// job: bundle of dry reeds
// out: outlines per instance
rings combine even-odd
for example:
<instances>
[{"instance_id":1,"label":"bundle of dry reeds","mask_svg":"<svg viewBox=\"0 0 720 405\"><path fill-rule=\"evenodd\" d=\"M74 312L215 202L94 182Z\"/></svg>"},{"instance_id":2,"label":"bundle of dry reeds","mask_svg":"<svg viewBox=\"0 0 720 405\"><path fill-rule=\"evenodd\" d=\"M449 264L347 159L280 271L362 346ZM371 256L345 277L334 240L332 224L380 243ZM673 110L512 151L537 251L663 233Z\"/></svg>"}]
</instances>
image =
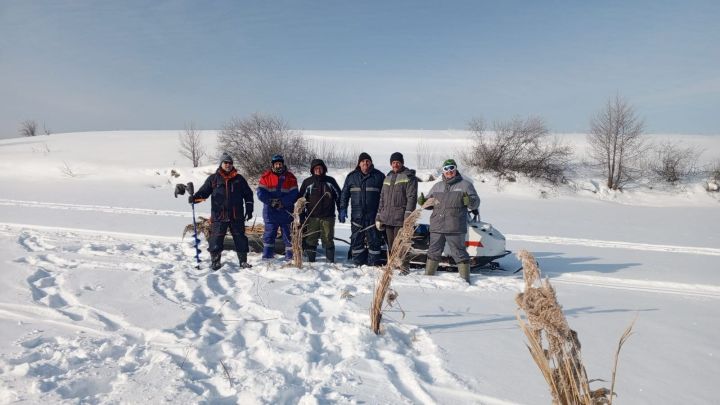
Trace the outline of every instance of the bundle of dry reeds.
<instances>
[{"instance_id":1,"label":"bundle of dry reeds","mask_svg":"<svg viewBox=\"0 0 720 405\"><path fill-rule=\"evenodd\" d=\"M412 246L412 239L415 229L416 223L422 213L422 207L412 212L404 221L403 226L395 240L392 247L389 247L387 264L384 267L377 284L370 310L371 322L371 328L375 334L379 334L382 315L382 306L390 290L390 285L394 270L402 268L403 260L410 250ZM396 292L393 297L396 298Z\"/></svg>"},{"instance_id":2,"label":"bundle of dry reeds","mask_svg":"<svg viewBox=\"0 0 720 405\"><path fill-rule=\"evenodd\" d=\"M570 328L560 306L554 289L548 279L542 280L540 270L534 257L527 250L522 250L517 254L522 263L525 285L525 290L516 296L516 303L525 313L526 321L517 314L518 321L529 342L527 346L533 359L543 375L550 389L554 404L568 405L573 404L612 404L612 391L614 387L617 364L620 349L631 333L632 325L623 334L616 353L611 389L602 388L591 390L580 352L581 346L576 332Z\"/></svg>"},{"instance_id":3,"label":"bundle of dry reeds","mask_svg":"<svg viewBox=\"0 0 720 405\"><path fill-rule=\"evenodd\" d=\"M209 219L202 216L198 216L196 223L197 225L198 233L202 233L205 238L205 240L209 240L210 235L211 231L211 222ZM251 235L253 234L260 235L264 233L264 224L254 224L251 226L245 226L245 231L246 235ZM184 229L182 235L183 239L187 233L191 233L194 231L194 227L192 223L189 223Z\"/></svg>"},{"instance_id":4,"label":"bundle of dry reeds","mask_svg":"<svg viewBox=\"0 0 720 405\"><path fill-rule=\"evenodd\" d=\"M298 269L302 268L303 261L302 254L303 256L303 251L302 247L304 222L301 224L300 216L305 209L306 201L305 197L300 197L295 204L293 214L293 221L291 227L291 235L293 258L293 263Z\"/></svg>"}]
</instances>

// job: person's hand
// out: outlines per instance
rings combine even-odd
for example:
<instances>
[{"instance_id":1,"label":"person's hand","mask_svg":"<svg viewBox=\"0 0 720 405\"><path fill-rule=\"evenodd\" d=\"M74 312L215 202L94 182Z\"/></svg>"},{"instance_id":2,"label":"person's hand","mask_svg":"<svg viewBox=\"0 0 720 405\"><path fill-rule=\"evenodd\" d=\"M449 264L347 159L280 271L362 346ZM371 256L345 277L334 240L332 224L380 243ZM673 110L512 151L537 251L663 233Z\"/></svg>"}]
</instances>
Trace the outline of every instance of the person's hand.
<instances>
[{"instance_id":1,"label":"person's hand","mask_svg":"<svg viewBox=\"0 0 720 405\"><path fill-rule=\"evenodd\" d=\"M470 205L470 198L468 194L466 193L464 193L463 198L463 205L467 207Z\"/></svg>"},{"instance_id":2,"label":"person's hand","mask_svg":"<svg viewBox=\"0 0 720 405\"><path fill-rule=\"evenodd\" d=\"M417 201L420 206L424 205L427 200L428 199L424 196L424 192L423 194L422 191Z\"/></svg>"},{"instance_id":3,"label":"person's hand","mask_svg":"<svg viewBox=\"0 0 720 405\"><path fill-rule=\"evenodd\" d=\"M347 210L345 209L340 209L338 215L338 219L340 223L345 223L347 216Z\"/></svg>"},{"instance_id":4,"label":"person's hand","mask_svg":"<svg viewBox=\"0 0 720 405\"><path fill-rule=\"evenodd\" d=\"M253 215L252 216L253 212L251 211L247 211L245 215L245 220L248 221L251 219Z\"/></svg>"},{"instance_id":5,"label":"person's hand","mask_svg":"<svg viewBox=\"0 0 720 405\"><path fill-rule=\"evenodd\" d=\"M385 226L380 220L376 220L375 225L377 230L379 231L383 231L385 230Z\"/></svg>"}]
</instances>

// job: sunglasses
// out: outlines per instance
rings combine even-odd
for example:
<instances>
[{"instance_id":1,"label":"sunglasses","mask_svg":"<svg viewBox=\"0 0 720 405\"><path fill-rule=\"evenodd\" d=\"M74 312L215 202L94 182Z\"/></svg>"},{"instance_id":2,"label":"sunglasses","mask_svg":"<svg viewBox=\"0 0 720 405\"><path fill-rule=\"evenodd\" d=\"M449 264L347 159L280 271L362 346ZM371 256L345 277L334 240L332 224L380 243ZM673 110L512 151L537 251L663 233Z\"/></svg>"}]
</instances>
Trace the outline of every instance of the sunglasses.
<instances>
[{"instance_id":1,"label":"sunglasses","mask_svg":"<svg viewBox=\"0 0 720 405\"><path fill-rule=\"evenodd\" d=\"M456 166L454 165L447 165L442 168L444 172L448 172L452 171L456 169Z\"/></svg>"}]
</instances>

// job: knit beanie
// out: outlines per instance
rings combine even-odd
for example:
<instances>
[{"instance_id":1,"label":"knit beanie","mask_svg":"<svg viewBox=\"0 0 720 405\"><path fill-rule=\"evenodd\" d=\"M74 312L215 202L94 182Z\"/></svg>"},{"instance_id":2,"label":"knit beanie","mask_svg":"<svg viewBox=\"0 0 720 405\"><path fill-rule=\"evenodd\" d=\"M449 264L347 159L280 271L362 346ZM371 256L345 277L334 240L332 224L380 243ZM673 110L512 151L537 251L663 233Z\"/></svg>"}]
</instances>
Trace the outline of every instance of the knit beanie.
<instances>
[{"instance_id":1,"label":"knit beanie","mask_svg":"<svg viewBox=\"0 0 720 405\"><path fill-rule=\"evenodd\" d=\"M454 159L448 159L444 161L442 167L449 166L449 165L453 165L457 167L457 165Z\"/></svg>"},{"instance_id":2,"label":"knit beanie","mask_svg":"<svg viewBox=\"0 0 720 405\"><path fill-rule=\"evenodd\" d=\"M391 154L390 159L390 163L392 163L394 161L398 161L402 164L404 164L404 159L403 155L399 152L395 152Z\"/></svg>"},{"instance_id":3,"label":"knit beanie","mask_svg":"<svg viewBox=\"0 0 720 405\"><path fill-rule=\"evenodd\" d=\"M271 164L274 164L276 162L280 162L284 163L284 159L282 155L280 154L275 154L272 158L271 160Z\"/></svg>"},{"instance_id":4,"label":"knit beanie","mask_svg":"<svg viewBox=\"0 0 720 405\"><path fill-rule=\"evenodd\" d=\"M223 162L229 162L233 163L233 159L231 155L227 152L224 152L221 156L219 160L218 165L220 165L221 166Z\"/></svg>"},{"instance_id":5,"label":"knit beanie","mask_svg":"<svg viewBox=\"0 0 720 405\"><path fill-rule=\"evenodd\" d=\"M371 161L372 163L372 159L368 153L364 152L363 152L359 155L358 160L358 165L360 162L361 161L366 159Z\"/></svg>"}]
</instances>

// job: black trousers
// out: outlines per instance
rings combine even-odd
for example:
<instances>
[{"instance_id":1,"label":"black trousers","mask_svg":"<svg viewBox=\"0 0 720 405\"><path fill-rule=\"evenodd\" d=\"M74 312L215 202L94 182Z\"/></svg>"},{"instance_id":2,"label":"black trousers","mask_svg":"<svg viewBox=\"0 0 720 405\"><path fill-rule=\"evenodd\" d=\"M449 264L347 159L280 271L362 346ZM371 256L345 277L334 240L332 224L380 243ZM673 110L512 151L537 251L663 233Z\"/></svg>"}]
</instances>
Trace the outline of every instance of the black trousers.
<instances>
[{"instance_id":1,"label":"black trousers","mask_svg":"<svg viewBox=\"0 0 720 405\"><path fill-rule=\"evenodd\" d=\"M210 239L209 244L209 253L220 253L223 249L223 241L229 227L234 241L236 253L247 253L249 250L248 243L248 239L245 234L244 220L234 220L232 221L212 222Z\"/></svg>"}]
</instances>

